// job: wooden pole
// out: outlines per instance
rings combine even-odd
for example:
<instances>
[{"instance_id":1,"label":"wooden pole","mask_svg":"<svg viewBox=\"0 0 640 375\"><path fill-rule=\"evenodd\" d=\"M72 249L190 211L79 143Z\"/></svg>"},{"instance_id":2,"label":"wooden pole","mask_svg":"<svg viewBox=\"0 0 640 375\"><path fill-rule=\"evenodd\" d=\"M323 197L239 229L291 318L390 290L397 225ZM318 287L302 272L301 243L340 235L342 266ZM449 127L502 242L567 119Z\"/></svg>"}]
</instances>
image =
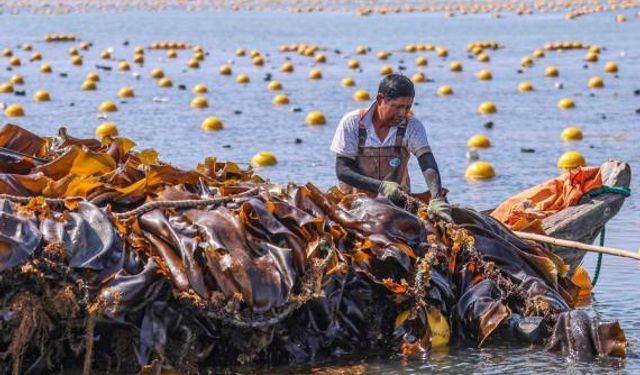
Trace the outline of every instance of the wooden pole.
<instances>
[{"instance_id":1,"label":"wooden pole","mask_svg":"<svg viewBox=\"0 0 640 375\"><path fill-rule=\"evenodd\" d=\"M640 260L640 254L632 251L608 247L585 244L575 241L560 239L538 234L515 231L513 233L523 239L533 240L539 242L547 243L553 245L562 247L571 248L582 251L599 253L623 257L631 258L636 260Z\"/></svg>"}]
</instances>

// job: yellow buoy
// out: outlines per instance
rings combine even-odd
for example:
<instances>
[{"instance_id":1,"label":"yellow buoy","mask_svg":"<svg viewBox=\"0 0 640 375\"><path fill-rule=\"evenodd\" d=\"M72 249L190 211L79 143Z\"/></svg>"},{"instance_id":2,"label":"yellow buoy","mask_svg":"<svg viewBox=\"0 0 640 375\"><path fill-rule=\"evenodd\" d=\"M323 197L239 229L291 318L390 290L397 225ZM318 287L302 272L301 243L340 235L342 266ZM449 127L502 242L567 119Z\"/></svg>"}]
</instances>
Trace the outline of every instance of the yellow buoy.
<instances>
[{"instance_id":1,"label":"yellow buoy","mask_svg":"<svg viewBox=\"0 0 640 375\"><path fill-rule=\"evenodd\" d=\"M590 52L588 52L585 57L585 61L590 62L597 62L599 58L598 54Z\"/></svg>"},{"instance_id":2,"label":"yellow buoy","mask_svg":"<svg viewBox=\"0 0 640 375\"><path fill-rule=\"evenodd\" d=\"M413 74L413 77L412 75L411 80L415 83L421 83L426 82L427 79L424 73L420 72Z\"/></svg>"},{"instance_id":3,"label":"yellow buoy","mask_svg":"<svg viewBox=\"0 0 640 375\"><path fill-rule=\"evenodd\" d=\"M119 63L118 68L119 71L129 71L130 69L130 65L127 61L123 61Z\"/></svg>"},{"instance_id":4,"label":"yellow buoy","mask_svg":"<svg viewBox=\"0 0 640 375\"><path fill-rule=\"evenodd\" d=\"M96 82L100 81L100 77L98 73L94 72L91 72L87 74L86 79L87 81L91 81Z\"/></svg>"},{"instance_id":5,"label":"yellow buoy","mask_svg":"<svg viewBox=\"0 0 640 375\"><path fill-rule=\"evenodd\" d=\"M222 75L230 75L232 74L232 70L230 65L225 64L219 67L219 74Z\"/></svg>"},{"instance_id":6,"label":"yellow buoy","mask_svg":"<svg viewBox=\"0 0 640 375\"><path fill-rule=\"evenodd\" d=\"M206 85L202 84L196 84L192 90L192 93L195 94L204 94L208 92L208 89Z\"/></svg>"},{"instance_id":7,"label":"yellow buoy","mask_svg":"<svg viewBox=\"0 0 640 375\"><path fill-rule=\"evenodd\" d=\"M305 123L309 125L322 125L326 124L326 119L323 113L318 111L313 111L315 112L311 112L306 116L305 121Z\"/></svg>"},{"instance_id":8,"label":"yellow buoy","mask_svg":"<svg viewBox=\"0 0 640 375\"><path fill-rule=\"evenodd\" d=\"M289 100L288 96L284 94L279 94L275 96L272 101L273 104L278 106L281 105L289 104L290 101Z\"/></svg>"},{"instance_id":9,"label":"yellow buoy","mask_svg":"<svg viewBox=\"0 0 640 375\"><path fill-rule=\"evenodd\" d=\"M391 66L387 65L383 65L380 69L380 74L383 75L388 75L392 73L393 73L393 69Z\"/></svg>"},{"instance_id":10,"label":"yellow buoy","mask_svg":"<svg viewBox=\"0 0 640 375\"><path fill-rule=\"evenodd\" d=\"M559 75L559 71L557 67L553 66L549 66L545 68L544 75L547 77L556 77Z\"/></svg>"},{"instance_id":11,"label":"yellow buoy","mask_svg":"<svg viewBox=\"0 0 640 375\"><path fill-rule=\"evenodd\" d=\"M476 56L476 59L480 62L485 63L490 61L490 56L487 54L483 52Z\"/></svg>"},{"instance_id":12,"label":"yellow buoy","mask_svg":"<svg viewBox=\"0 0 640 375\"><path fill-rule=\"evenodd\" d=\"M260 52L257 50L252 50L249 52L249 56L252 58L256 58L254 57L260 56Z\"/></svg>"},{"instance_id":13,"label":"yellow buoy","mask_svg":"<svg viewBox=\"0 0 640 375\"><path fill-rule=\"evenodd\" d=\"M160 79L164 77L164 71L160 68L153 68L151 71L151 77L155 79Z\"/></svg>"},{"instance_id":14,"label":"yellow buoy","mask_svg":"<svg viewBox=\"0 0 640 375\"><path fill-rule=\"evenodd\" d=\"M40 72L46 74L48 74L52 72L52 68L51 65L47 64L42 64L40 68Z\"/></svg>"},{"instance_id":15,"label":"yellow buoy","mask_svg":"<svg viewBox=\"0 0 640 375\"><path fill-rule=\"evenodd\" d=\"M316 80L317 80L322 78L322 74L320 70L316 69L311 69L313 70L310 70L308 75L309 79Z\"/></svg>"},{"instance_id":16,"label":"yellow buoy","mask_svg":"<svg viewBox=\"0 0 640 375\"><path fill-rule=\"evenodd\" d=\"M473 181L482 180L491 178L495 176L495 172L492 166L489 162L483 161L475 161L466 168L465 175L465 179Z\"/></svg>"},{"instance_id":17,"label":"yellow buoy","mask_svg":"<svg viewBox=\"0 0 640 375\"><path fill-rule=\"evenodd\" d=\"M354 100L357 101L366 101L370 100L370 96L368 91L363 89L356 91L353 96Z\"/></svg>"},{"instance_id":18,"label":"yellow buoy","mask_svg":"<svg viewBox=\"0 0 640 375\"><path fill-rule=\"evenodd\" d=\"M107 100L100 104L99 109L98 107L99 112L115 112L118 110L117 106L113 101Z\"/></svg>"},{"instance_id":19,"label":"yellow buoy","mask_svg":"<svg viewBox=\"0 0 640 375\"><path fill-rule=\"evenodd\" d=\"M79 52L77 48L73 47L71 47L70 49L69 47L68 53L70 56L74 56L79 55Z\"/></svg>"},{"instance_id":20,"label":"yellow buoy","mask_svg":"<svg viewBox=\"0 0 640 375\"><path fill-rule=\"evenodd\" d=\"M50 101L51 99L50 95L47 91L43 90L38 90L40 91L36 91L33 96L33 99L38 102Z\"/></svg>"},{"instance_id":21,"label":"yellow buoy","mask_svg":"<svg viewBox=\"0 0 640 375\"><path fill-rule=\"evenodd\" d=\"M30 61L38 61L42 60L42 55L41 53L36 51L37 52L33 52L30 57Z\"/></svg>"},{"instance_id":22,"label":"yellow buoy","mask_svg":"<svg viewBox=\"0 0 640 375\"><path fill-rule=\"evenodd\" d=\"M20 85L24 84L24 78L22 75L18 74L15 74L11 77L10 82L14 85Z\"/></svg>"},{"instance_id":23,"label":"yellow buoy","mask_svg":"<svg viewBox=\"0 0 640 375\"><path fill-rule=\"evenodd\" d=\"M585 166L586 162L582 154L577 151L567 151L559 158L557 163L557 167L563 169L571 169Z\"/></svg>"},{"instance_id":24,"label":"yellow buoy","mask_svg":"<svg viewBox=\"0 0 640 375\"><path fill-rule=\"evenodd\" d=\"M447 318L438 310L434 308L429 308L427 315L427 322L429 326L431 333L431 348L437 348L442 347L448 345L450 340L451 332Z\"/></svg>"},{"instance_id":25,"label":"yellow buoy","mask_svg":"<svg viewBox=\"0 0 640 375\"><path fill-rule=\"evenodd\" d=\"M381 60L386 60L390 55L391 54L387 51L383 50L377 53L377 58Z\"/></svg>"},{"instance_id":26,"label":"yellow buoy","mask_svg":"<svg viewBox=\"0 0 640 375\"><path fill-rule=\"evenodd\" d=\"M349 60L347 65L349 69L353 69L354 70L359 68L360 66L359 62L356 60L351 59L353 60Z\"/></svg>"},{"instance_id":27,"label":"yellow buoy","mask_svg":"<svg viewBox=\"0 0 640 375\"><path fill-rule=\"evenodd\" d=\"M32 49L32 45L29 43L24 43L22 46L22 50L25 51L31 51Z\"/></svg>"},{"instance_id":28,"label":"yellow buoy","mask_svg":"<svg viewBox=\"0 0 640 375\"><path fill-rule=\"evenodd\" d=\"M96 136L101 139L108 136L109 137L114 137L118 135L118 129L116 125L114 123L110 122L104 122L97 127L95 131Z\"/></svg>"},{"instance_id":29,"label":"yellow buoy","mask_svg":"<svg viewBox=\"0 0 640 375\"><path fill-rule=\"evenodd\" d=\"M521 66L526 67L530 67L532 64L533 66L533 59L529 56L524 56L520 61Z\"/></svg>"},{"instance_id":30,"label":"yellow buoy","mask_svg":"<svg viewBox=\"0 0 640 375\"><path fill-rule=\"evenodd\" d=\"M76 55L78 56L72 56L71 59L71 64L75 66L79 66L83 65L83 60L82 56Z\"/></svg>"},{"instance_id":31,"label":"yellow buoy","mask_svg":"<svg viewBox=\"0 0 640 375\"><path fill-rule=\"evenodd\" d=\"M436 54L440 57L447 57L448 55L448 50L446 48L442 47L437 47L436 50Z\"/></svg>"},{"instance_id":32,"label":"yellow buoy","mask_svg":"<svg viewBox=\"0 0 640 375\"><path fill-rule=\"evenodd\" d=\"M123 98L130 98L135 96L135 94L133 88L126 86L120 89L118 93L118 97Z\"/></svg>"},{"instance_id":33,"label":"yellow buoy","mask_svg":"<svg viewBox=\"0 0 640 375\"><path fill-rule=\"evenodd\" d=\"M223 128L223 124L221 120L217 117L213 116L207 118L202 122L201 127L203 130L208 132L211 131L215 131L222 130Z\"/></svg>"},{"instance_id":34,"label":"yellow buoy","mask_svg":"<svg viewBox=\"0 0 640 375\"><path fill-rule=\"evenodd\" d=\"M8 48L4 48L2 52L2 55L5 57L9 57L13 56L13 52L12 50Z\"/></svg>"},{"instance_id":35,"label":"yellow buoy","mask_svg":"<svg viewBox=\"0 0 640 375\"><path fill-rule=\"evenodd\" d=\"M468 140L467 144L469 148L489 148L491 145L490 139L487 136L483 135L475 135Z\"/></svg>"},{"instance_id":36,"label":"yellow buoy","mask_svg":"<svg viewBox=\"0 0 640 375\"><path fill-rule=\"evenodd\" d=\"M12 93L14 92L14 88L12 83L2 83L4 84L0 84L0 93Z\"/></svg>"},{"instance_id":37,"label":"yellow buoy","mask_svg":"<svg viewBox=\"0 0 640 375\"><path fill-rule=\"evenodd\" d=\"M241 57L246 55L246 53L245 49L241 48L237 48L235 52L236 56Z\"/></svg>"},{"instance_id":38,"label":"yellow buoy","mask_svg":"<svg viewBox=\"0 0 640 375\"><path fill-rule=\"evenodd\" d=\"M442 85L444 86L440 86L437 91L437 95L442 96L448 96L453 94L454 92L452 87L448 85Z\"/></svg>"},{"instance_id":39,"label":"yellow buoy","mask_svg":"<svg viewBox=\"0 0 640 375\"><path fill-rule=\"evenodd\" d=\"M273 91L282 90L283 86L281 82L277 81L270 81L267 86L267 89Z\"/></svg>"},{"instance_id":40,"label":"yellow buoy","mask_svg":"<svg viewBox=\"0 0 640 375\"><path fill-rule=\"evenodd\" d=\"M593 76L595 77L590 78L588 82L588 87L591 88L600 88L604 87L604 82L602 78L598 76Z\"/></svg>"},{"instance_id":41,"label":"yellow buoy","mask_svg":"<svg viewBox=\"0 0 640 375\"><path fill-rule=\"evenodd\" d=\"M597 45L593 44L595 45L590 45L588 52L598 54L601 52L601 49L599 45Z\"/></svg>"},{"instance_id":42,"label":"yellow buoy","mask_svg":"<svg viewBox=\"0 0 640 375\"><path fill-rule=\"evenodd\" d=\"M21 105L17 104L13 104L9 106L5 109L4 113L6 117L21 117L25 116L25 113Z\"/></svg>"},{"instance_id":43,"label":"yellow buoy","mask_svg":"<svg viewBox=\"0 0 640 375\"><path fill-rule=\"evenodd\" d=\"M604 71L607 73L617 73L618 71L618 65L614 62L607 62L604 67Z\"/></svg>"},{"instance_id":44,"label":"yellow buoy","mask_svg":"<svg viewBox=\"0 0 640 375\"><path fill-rule=\"evenodd\" d=\"M533 91L534 88L532 83L528 81L524 81L520 83L519 83L517 87L518 91L523 92L528 92Z\"/></svg>"},{"instance_id":45,"label":"yellow buoy","mask_svg":"<svg viewBox=\"0 0 640 375\"><path fill-rule=\"evenodd\" d=\"M487 70L482 70L477 73L476 74L477 79L483 81L492 80L492 75L491 71Z\"/></svg>"},{"instance_id":46,"label":"yellow buoy","mask_svg":"<svg viewBox=\"0 0 640 375\"><path fill-rule=\"evenodd\" d=\"M272 166L276 164L277 164L277 160L274 154L270 152L264 151L262 151L252 157L251 162L252 165L256 167L263 166Z\"/></svg>"},{"instance_id":47,"label":"yellow buoy","mask_svg":"<svg viewBox=\"0 0 640 375\"><path fill-rule=\"evenodd\" d=\"M617 23L622 23L626 21L626 16L623 14L619 14L615 16L617 17L615 18Z\"/></svg>"},{"instance_id":48,"label":"yellow buoy","mask_svg":"<svg viewBox=\"0 0 640 375\"><path fill-rule=\"evenodd\" d=\"M416 52L417 49L415 45L413 44L407 44L405 47L405 52L412 53Z\"/></svg>"},{"instance_id":49,"label":"yellow buoy","mask_svg":"<svg viewBox=\"0 0 640 375\"><path fill-rule=\"evenodd\" d=\"M575 107L575 104L573 100L569 98L564 98L560 100L557 105L558 108L563 110L570 109Z\"/></svg>"},{"instance_id":50,"label":"yellow buoy","mask_svg":"<svg viewBox=\"0 0 640 375\"><path fill-rule=\"evenodd\" d=\"M205 57L204 53L200 52L193 54L193 60L195 60L199 62L204 61Z\"/></svg>"},{"instance_id":51,"label":"yellow buoy","mask_svg":"<svg viewBox=\"0 0 640 375\"><path fill-rule=\"evenodd\" d=\"M157 81L158 86L162 88L169 88L173 86L172 80L168 77L163 77Z\"/></svg>"},{"instance_id":52,"label":"yellow buoy","mask_svg":"<svg viewBox=\"0 0 640 375\"><path fill-rule=\"evenodd\" d=\"M262 56L257 56L252 59L252 64L255 66L263 66L264 64L264 60Z\"/></svg>"},{"instance_id":53,"label":"yellow buoy","mask_svg":"<svg viewBox=\"0 0 640 375\"><path fill-rule=\"evenodd\" d=\"M200 68L200 62L196 59L189 59L187 63L187 67L191 69L196 69Z\"/></svg>"},{"instance_id":54,"label":"yellow buoy","mask_svg":"<svg viewBox=\"0 0 640 375\"><path fill-rule=\"evenodd\" d=\"M100 58L107 60L111 59L111 53L108 51L102 51L100 54Z\"/></svg>"},{"instance_id":55,"label":"yellow buoy","mask_svg":"<svg viewBox=\"0 0 640 375\"><path fill-rule=\"evenodd\" d=\"M323 53L319 53L315 55L314 60L318 63L325 63L326 61L326 57Z\"/></svg>"},{"instance_id":56,"label":"yellow buoy","mask_svg":"<svg viewBox=\"0 0 640 375\"><path fill-rule=\"evenodd\" d=\"M19 57L15 56L9 60L9 64L14 67L21 66L21 61Z\"/></svg>"},{"instance_id":57,"label":"yellow buoy","mask_svg":"<svg viewBox=\"0 0 640 375\"><path fill-rule=\"evenodd\" d=\"M248 75L244 74L238 74L236 78L236 82L240 84L247 84L250 82L250 78Z\"/></svg>"},{"instance_id":58,"label":"yellow buoy","mask_svg":"<svg viewBox=\"0 0 640 375\"><path fill-rule=\"evenodd\" d=\"M133 58L133 62L136 64L143 64L144 62L144 55L139 54L135 54Z\"/></svg>"},{"instance_id":59,"label":"yellow buoy","mask_svg":"<svg viewBox=\"0 0 640 375\"><path fill-rule=\"evenodd\" d=\"M97 89L97 86L95 82L93 81L85 80L87 81L84 81L81 87L83 91L92 91Z\"/></svg>"},{"instance_id":60,"label":"yellow buoy","mask_svg":"<svg viewBox=\"0 0 640 375\"><path fill-rule=\"evenodd\" d=\"M454 72L460 72L464 69L463 68L462 64L458 61L452 61L450 65L450 70Z\"/></svg>"},{"instance_id":61,"label":"yellow buoy","mask_svg":"<svg viewBox=\"0 0 640 375\"><path fill-rule=\"evenodd\" d=\"M168 49L166 53L167 58L176 58L177 56L177 51L176 51L172 49Z\"/></svg>"},{"instance_id":62,"label":"yellow buoy","mask_svg":"<svg viewBox=\"0 0 640 375\"><path fill-rule=\"evenodd\" d=\"M192 109L193 108L206 108L209 106L208 102L206 98L201 96L197 96L192 100L190 105Z\"/></svg>"},{"instance_id":63,"label":"yellow buoy","mask_svg":"<svg viewBox=\"0 0 640 375\"><path fill-rule=\"evenodd\" d=\"M344 87L350 87L355 86L355 81L353 78L349 77L346 77L341 80L341 85Z\"/></svg>"},{"instance_id":64,"label":"yellow buoy","mask_svg":"<svg viewBox=\"0 0 640 375\"><path fill-rule=\"evenodd\" d=\"M428 65L428 61L426 57L422 56L420 56L416 58L415 63L418 66L426 66Z\"/></svg>"},{"instance_id":65,"label":"yellow buoy","mask_svg":"<svg viewBox=\"0 0 640 375\"><path fill-rule=\"evenodd\" d=\"M281 67L281 71L285 73L290 73L294 71L294 64L290 62L284 62Z\"/></svg>"},{"instance_id":66,"label":"yellow buoy","mask_svg":"<svg viewBox=\"0 0 640 375\"><path fill-rule=\"evenodd\" d=\"M563 130L560 137L562 141L569 141L582 140L583 138L583 134L580 128L576 127L568 127Z\"/></svg>"},{"instance_id":67,"label":"yellow buoy","mask_svg":"<svg viewBox=\"0 0 640 375\"><path fill-rule=\"evenodd\" d=\"M363 55L367 53L367 48L365 46L361 45L357 46L355 52L357 53L355 54Z\"/></svg>"},{"instance_id":68,"label":"yellow buoy","mask_svg":"<svg viewBox=\"0 0 640 375\"><path fill-rule=\"evenodd\" d=\"M497 108L495 104L492 102L488 101L480 104L478 108L478 112L482 114L489 114L497 112Z\"/></svg>"},{"instance_id":69,"label":"yellow buoy","mask_svg":"<svg viewBox=\"0 0 640 375\"><path fill-rule=\"evenodd\" d=\"M535 51L534 49L533 56L536 58L543 58L545 55L544 51L541 49L536 49Z\"/></svg>"}]
</instances>

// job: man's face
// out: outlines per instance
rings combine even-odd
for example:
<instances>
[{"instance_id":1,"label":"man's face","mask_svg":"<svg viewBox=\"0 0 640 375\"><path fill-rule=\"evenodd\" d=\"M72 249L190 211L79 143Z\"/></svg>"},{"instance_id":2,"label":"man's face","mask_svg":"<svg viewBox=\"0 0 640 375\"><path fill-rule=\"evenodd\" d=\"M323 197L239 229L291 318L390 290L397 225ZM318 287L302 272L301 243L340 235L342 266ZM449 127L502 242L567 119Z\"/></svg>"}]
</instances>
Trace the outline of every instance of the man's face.
<instances>
[{"instance_id":1,"label":"man's face","mask_svg":"<svg viewBox=\"0 0 640 375\"><path fill-rule=\"evenodd\" d=\"M376 98L379 117L384 122L394 126L400 124L408 115L412 105L413 99L412 97L402 97L391 99L386 98L381 94L379 93Z\"/></svg>"}]
</instances>

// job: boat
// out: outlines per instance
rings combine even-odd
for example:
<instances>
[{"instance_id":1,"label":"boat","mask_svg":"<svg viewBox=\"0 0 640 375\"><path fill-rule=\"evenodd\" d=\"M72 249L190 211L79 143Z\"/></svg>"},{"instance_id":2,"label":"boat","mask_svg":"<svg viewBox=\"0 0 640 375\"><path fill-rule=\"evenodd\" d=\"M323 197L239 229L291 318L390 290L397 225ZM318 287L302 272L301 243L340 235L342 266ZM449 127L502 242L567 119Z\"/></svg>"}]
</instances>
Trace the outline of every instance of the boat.
<instances>
[{"instance_id":1,"label":"boat","mask_svg":"<svg viewBox=\"0 0 640 375\"><path fill-rule=\"evenodd\" d=\"M542 229L546 235L555 238L575 241L591 245L603 231L607 222L613 218L620 210L628 194L631 180L631 169L628 163L616 160L609 160L600 165L600 170L603 188L596 192L584 194L577 204L563 209L542 219ZM586 252L571 248L549 245L545 245L550 250L562 258L569 267L569 275L573 274L583 261ZM489 213L494 210L489 210L484 213Z\"/></svg>"}]
</instances>

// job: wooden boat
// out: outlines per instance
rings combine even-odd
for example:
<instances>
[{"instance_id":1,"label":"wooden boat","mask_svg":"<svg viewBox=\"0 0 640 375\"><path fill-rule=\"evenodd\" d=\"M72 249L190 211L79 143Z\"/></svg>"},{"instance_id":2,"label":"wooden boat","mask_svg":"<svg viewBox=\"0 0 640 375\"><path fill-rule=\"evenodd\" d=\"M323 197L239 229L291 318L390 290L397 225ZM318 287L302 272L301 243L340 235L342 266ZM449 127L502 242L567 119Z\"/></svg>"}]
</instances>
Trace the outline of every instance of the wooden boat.
<instances>
[{"instance_id":1,"label":"wooden boat","mask_svg":"<svg viewBox=\"0 0 640 375\"><path fill-rule=\"evenodd\" d=\"M556 238L576 241L591 245L601 232L608 221L618 213L624 203L626 196L615 192L605 192L596 196L585 195L577 205L568 207L543 219L542 224L544 230L547 235ZM627 163L615 160L609 160L601 165L602 181L604 186L629 188L631 179L631 169ZM550 250L562 257L570 267L569 273L572 274L582 262L586 252L564 247L550 246Z\"/></svg>"}]
</instances>

